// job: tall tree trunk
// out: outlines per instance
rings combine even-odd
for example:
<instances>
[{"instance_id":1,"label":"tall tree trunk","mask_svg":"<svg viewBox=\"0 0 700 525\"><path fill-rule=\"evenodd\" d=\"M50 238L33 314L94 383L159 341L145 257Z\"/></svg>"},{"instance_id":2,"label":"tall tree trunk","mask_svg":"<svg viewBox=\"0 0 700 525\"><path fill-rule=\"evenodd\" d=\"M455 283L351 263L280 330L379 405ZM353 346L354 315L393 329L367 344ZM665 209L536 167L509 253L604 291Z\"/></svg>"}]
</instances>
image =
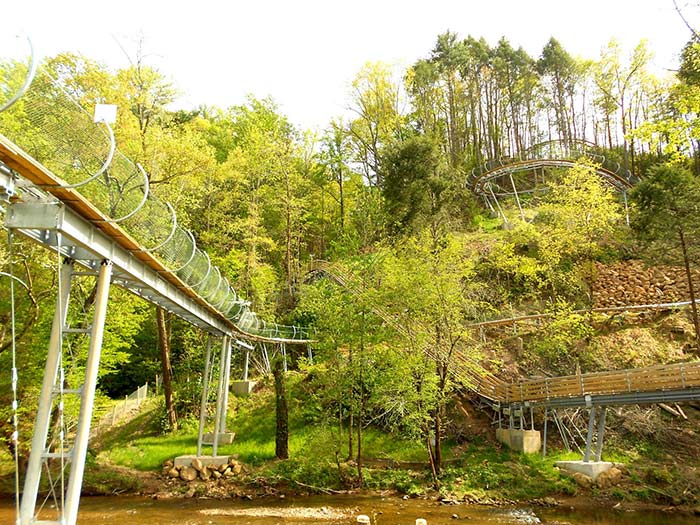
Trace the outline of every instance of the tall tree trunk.
<instances>
[{"instance_id":1,"label":"tall tree trunk","mask_svg":"<svg viewBox=\"0 0 700 525\"><path fill-rule=\"evenodd\" d=\"M273 373L275 387L276 403L276 419L275 454L278 459L288 459L289 456L288 451L288 410L285 385L285 378L283 364L281 357L274 360Z\"/></svg>"},{"instance_id":2,"label":"tall tree trunk","mask_svg":"<svg viewBox=\"0 0 700 525\"><path fill-rule=\"evenodd\" d=\"M364 412L364 387L363 382L364 352L364 338L365 314L363 310L362 317L362 327L360 337L359 376L359 409L357 427L357 464L358 480L361 487L364 484L362 472L362 428Z\"/></svg>"},{"instance_id":3,"label":"tall tree trunk","mask_svg":"<svg viewBox=\"0 0 700 525\"><path fill-rule=\"evenodd\" d=\"M171 353L170 344L170 339L165 316L165 312L161 307L156 307L156 316L158 336L158 343L162 369L163 383L165 401L168 423L171 430L177 430L178 426L177 414L175 410L173 384L173 378L170 357Z\"/></svg>"},{"instance_id":4,"label":"tall tree trunk","mask_svg":"<svg viewBox=\"0 0 700 525\"><path fill-rule=\"evenodd\" d=\"M293 304L293 264L292 241L292 200L290 176L289 172L286 170L284 171L285 177L286 196L285 205L285 261L287 281L287 292L290 303L290 305Z\"/></svg>"},{"instance_id":5,"label":"tall tree trunk","mask_svg":"<svg viewBox=\"0 0 700 525\"><path fill-rule=\"evenodd\" d=\"M354 456L353 452L354 450L353 442L354 420L354 405L355 401L354 396L354 389L355 387L354 382L353 355L352 346L350 346L348 356L348 370L350 374L350 396L349 411L348 434L348 454L347 461L351 460Z\"/></svg>"},{"instance_id":6,"label":"tall tree trunk","mask_svg":"<svg viewBox=\"0 0 700 525\"><path fill-rule=\"evenodd\" d=\"M689 289L691 304L693 322L695 333L695 343L696 351L700 350L700 323L698 315L697 305L695 301L695 292L690 265L689 256L687 252L687 245L683 228L679 228L678 231L679 238L681 245L685 269Z\"/></svg>"}]
</instances>

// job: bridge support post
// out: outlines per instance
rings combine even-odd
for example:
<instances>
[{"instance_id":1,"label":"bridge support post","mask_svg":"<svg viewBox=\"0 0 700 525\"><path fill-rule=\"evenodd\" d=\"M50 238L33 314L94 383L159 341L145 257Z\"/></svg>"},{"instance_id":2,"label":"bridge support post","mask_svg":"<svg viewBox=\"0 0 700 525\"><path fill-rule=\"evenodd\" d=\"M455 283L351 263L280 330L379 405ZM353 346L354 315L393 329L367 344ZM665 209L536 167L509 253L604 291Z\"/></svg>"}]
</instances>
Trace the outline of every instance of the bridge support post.
<instances>
[{"instance_id":1,"label":"bridge support post","mask_svg":"<svg viewBox=\"0 0 700 525\"><path fill-rule=\"evenodd\" d=\"M32 439L30 454L24 486L19 519L21 525L29 525L33 520L39 488L44 454L50 426L52 407L52 395L57 376L62 347L62 335L67 313L73 269L73 261L65 261L60 271L59 278L59 285L60 293L57 299L50 337L42 385Z\"/></svg>"},{"instance_id":2,"label":"bridge support post","mask_svg":"<svg viewBox=\"0 0 700 525\"><path fill-rule=\"evenodd\" d=\"M249 367L250 352L246 347L245 352L244 362L243 375L243 381L248 381Z\"/></svg>"},{"instance_id":3,"label":"bridge support post","mask_svg":"<svg viewBox=\"0 0 700 525\"><path fill-rule=\"evenodd\" d=\"M599 414L596 450L595 461L599 462L601 460L603 444L603 439L605 423L606 413L606 407L602 407Z\"/></svg>"},{"instance_id":4,"label":"bridge support post","mask_svg":"<svg viewBox=\"0 0 700 525\"><path fill-rule=\"evenodd\" d=\"M215 425L212 445L213 445L212 455L217 457L218 453L219 435L221 431L221 414L226 411L222 408L223 400L223 390L225 371L224 371L227 352L226 351L227 338L223 337L220 354L219 377L217 387L217 397L215 417Z\"/></svg>"},{"instance_id":5,"label":"bridge support post","mask_svg":"<svg viewBox=\"0 0 700 525\"><path fill-rule=\"evenodd\" d=\"M225 351L225 358L222 364L224 368L224 378L222 388L223 399L222 404L220 427L220 433L226 433L227 420L228 399L229 395L230 375L232 352L231 338L225 335L223 343Z\"/></svg>"},{"instance_id":6,"label":"bridge support post","mask_svg":"<svg viewBox=\"0 0 700 525\"><path fill-rule=\"evenodd\" d=\"M546 406L544 412L543 431L542 452L542 456L546 458L547 446L547 438L548 416L548 409Z\"/></svg>"},{"instance_id":7,"label":"bridge support post","mask_svg":"<svg viewBox=\"0 0 700 525\"><path fill-rule=\"evenodd\" d=\"M94 403L98 371L104 333L110 282L112 273L112 263L108 261L103 261L100 268L97 285L92 327L82 395L78 425L75 439L69 480L66 492L65 509L65 525L72 525L76 523L86 459L92 414Z\"/></svg>"},{"instance_id":8,"label":"bridge support post","mask_svg":"<svg viewBox=\"0 0 700 525\"><path fill-rule=\"evenodd\" d=\"M590 461L590 454L592 445L592 441L595 427L595 412L596 414L595 406L591 406L589 416L589 422L587 435L586 442L586 446L583 461L587 463Z\"/></svg>"},{"instance_id":9,"label":"bridge support post","mask_svg":"<svg viewBox=\"0 0 700 525\"><path fill-rule=\"evenodd\" d=\"M200 407L200 418L198 435L197 452L198 457L202 455L202 448L204 432L204 428L206 423L207 413L207 406L211 368L211 336L207 338L207 344L205 358L205 365L202 386L202 393Z\"/></svg>"}]
</instances>

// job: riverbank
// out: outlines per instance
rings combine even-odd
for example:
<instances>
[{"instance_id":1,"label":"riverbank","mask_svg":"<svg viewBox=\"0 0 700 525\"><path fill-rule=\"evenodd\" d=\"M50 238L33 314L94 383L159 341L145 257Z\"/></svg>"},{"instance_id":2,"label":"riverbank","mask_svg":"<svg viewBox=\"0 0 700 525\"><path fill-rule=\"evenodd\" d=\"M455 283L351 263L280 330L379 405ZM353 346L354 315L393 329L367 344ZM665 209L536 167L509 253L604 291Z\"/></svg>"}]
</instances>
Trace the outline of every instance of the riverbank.
<instances>
[{"instance_id":1,"label":"riverbank","mask_svg":"<svg viewBox=\"0 0 700 525\"><path fill-rule=\"evenodd\" d=\"M209 525L214 522L220 525L277 525L281 523L326 523L330 525L355 523L359 514L367 515L373 525L387 525L414 523L417 518L424 518L429 525L466 522L475 525L503 525L549 523L580 525L694 525L698 518L692 515L646 510L642 512L626 511L595 507L573 510L567 507L539 507L527 505L488 506L482 505L446 505L433 500L417 498L405 500L392 495L362 494L276 498L269 497L256 500L224 500L197 498L182 498L174 500L155 500L151 498L132 496L82 498L80 509L80 521L96 525L115 525L127 522L131 525L141 525L185 523L189 525ZM0 523L11 523L15 512L11 501L0 501Z\"/></svg>"}]
</instances>

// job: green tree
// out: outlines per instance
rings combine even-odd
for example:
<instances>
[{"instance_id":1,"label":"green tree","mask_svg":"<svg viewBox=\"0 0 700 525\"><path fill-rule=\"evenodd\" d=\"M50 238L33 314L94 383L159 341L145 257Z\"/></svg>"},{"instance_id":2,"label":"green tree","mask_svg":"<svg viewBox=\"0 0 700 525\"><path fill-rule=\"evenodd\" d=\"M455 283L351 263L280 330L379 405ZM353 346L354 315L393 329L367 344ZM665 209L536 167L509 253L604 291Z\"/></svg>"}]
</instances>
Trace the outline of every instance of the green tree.
<instances>
[{"instance_id":1,"label":"green tree","mask_svg":"<svg viewBox=\"0 0 700 525\"><path fill-rule=\"evenodd\" d=\"M578 265L585 283L590 291L594 276L593 261L601 252L604 246L613 244L617 230L622 222L621 207L612 189L596 172L596 165L590 160L583 158L562 176L561 180L552 184L546 202L538 208L537 223L545 229L538 241L539 258L549 267L550 276L561 276L565 267L571 265Z\"/></svg>"},{"instance_id":2,"label":"green tree","mask_svg":"<svg viewBox=\"0 0 700 525\"><path fill-rule=\"evenodd\" d=\"M384 146L395 139L400 138L404 125L404 118L401 112L399 86L393 81L391 69L385 63L367 63L358 73L352 83L350 108L357 116L349 123L349 130L355 154L354 160L362 166L362 172L370 186L381 186L382 180L381 151Z\"/></svg>"},{"instance_id":3,"label":"green tree","mask_svg":"<svg viewBox=\"0 0 700 525\"><path fill-rule=\"evenodd\" d=\"M631 194L631 198L634 203L632 225L638 237L657 260L683 264L689 289L695 333L695 346L700 349L700 326L697 307L695 287L692 278L692 268L697 262L700 253L697 249L700 245L700 224L697 219L700 212L700 180L683 167L672 164L664 164L656 167L635 187Z\"/></svg>"}]
</instances>

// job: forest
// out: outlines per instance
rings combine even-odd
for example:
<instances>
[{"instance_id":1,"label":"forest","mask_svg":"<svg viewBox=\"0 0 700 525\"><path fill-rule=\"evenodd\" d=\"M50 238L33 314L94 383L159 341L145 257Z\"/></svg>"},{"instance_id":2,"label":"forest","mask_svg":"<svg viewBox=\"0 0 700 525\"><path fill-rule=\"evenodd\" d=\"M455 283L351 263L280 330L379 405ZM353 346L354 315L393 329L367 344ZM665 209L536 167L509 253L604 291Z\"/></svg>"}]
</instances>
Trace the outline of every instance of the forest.
<instances>
[{"instance_id":1,"label":"forest","mask_svg":"<svg viewBox=\"0 0 700 525\"><path fill-rule=\"evenodd\" d=\"M597 302L596 280L602 266L642 260L650 267L678 267L690 300L695 300L700 238L700 39L691 33L677 72L662 79L651 72L652 51L643 40L629 54L613 39L597 58L574 57L553 37L536 57L504 38L492 46L482 38L446 32L397 79L392 65L369 61L349 83L346 116L333 119L322 132L300 129L281 113L273 98L249 97L238 105L170 111L177 94L171 80L149 65L146 52L138 47L129 67L114 71L82 54L52 56L42 67L89 112L99 103L117 104L119 111L114 131L121 152L145 168L153 194L173 206L181 223L260 318L313 330L312 345L287 345L290 406L304 422L333 429L335 461L346 455L357 463L356 482L363 483L363 432L381 431L402 436L426 448L433 482L438 483L443 471L442 440L455 437L449 414L466 387L454 377L457 353L505 379L560 375L694 359L700 350L700 326L695 308L685 317L680 342L648 357L627 339L628 352L609 352L598 337L611 322L592 314ZM158 432L164 435L190 430L197 420L207 334L117 287L112 287L98 386L104 403L123 397L145 383L165 380L168 393L158 406ZM22 433L29 436L54 309L57 257L2 229L0 270L19 276L28 287L16 290L16 336ZM523 158L541 143L572 145L584 141L596 156L578 158L573 168L547 168L548 191L500 199L501 215L472 192L471 181L495 162ZM483 332L480 322L546 312L552 320L532 333L507 336ZM12 369L11 294L6 280L0 287L0 370ZM0 376L0 441L6 454L12 453L11 377ZM599 177L595 168L603 157L637 184L624 196ZM66 384L74 384L85 366L86 344L78 339L66 355ZM253 356L251 376L280 383L281 348L271 349L272 366ZM87 310L95 299L91 280L79 285L79 303ZM21 117L0 113L0 129L22 129ZM344 286L313 271L323 267L343 276ZM14 75L15 64L0 64L0 76ZM234 354L234 374L241 374L242 355Z\"/></svg>"}]
</instances>

